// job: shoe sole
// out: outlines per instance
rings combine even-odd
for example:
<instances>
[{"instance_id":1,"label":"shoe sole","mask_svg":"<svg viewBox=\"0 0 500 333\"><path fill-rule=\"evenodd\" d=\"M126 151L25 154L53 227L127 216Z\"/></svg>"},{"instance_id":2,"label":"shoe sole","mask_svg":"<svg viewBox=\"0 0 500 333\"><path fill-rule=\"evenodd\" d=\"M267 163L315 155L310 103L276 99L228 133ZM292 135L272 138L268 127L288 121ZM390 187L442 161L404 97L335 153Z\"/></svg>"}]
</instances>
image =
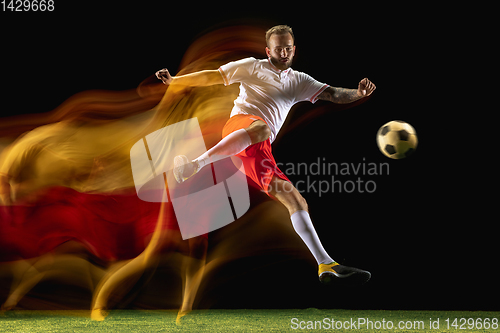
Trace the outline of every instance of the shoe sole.
<instances>
[{"instance_id":1,"label":"shoe sole","mask_svg":"<svg viewBox=\"0 0 500 333\"><path fill-rule=\"evenodd\" d=\"M372 274L366 271L356 272L352 272L348 274L337 274L333 272L327 271L322 273L319 277L320 282L327 285L331 283L335 280L341 280L348 283L357 284L363 284L370 280Z\"/></svg>"}]
</instances>

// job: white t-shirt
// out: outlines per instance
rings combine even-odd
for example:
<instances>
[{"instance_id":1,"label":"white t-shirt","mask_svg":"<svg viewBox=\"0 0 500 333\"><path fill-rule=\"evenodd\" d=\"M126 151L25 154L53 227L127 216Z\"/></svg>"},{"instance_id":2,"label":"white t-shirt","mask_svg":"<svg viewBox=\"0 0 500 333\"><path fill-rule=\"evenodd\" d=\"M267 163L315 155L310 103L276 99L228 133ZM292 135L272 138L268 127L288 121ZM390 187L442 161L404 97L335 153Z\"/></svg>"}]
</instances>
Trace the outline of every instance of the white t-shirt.
<instances>
[{"instance_id":1,"label":"white t-shirt","mask_svg":"<svg viewBox=\"0 0 500 333\"><path fill-rule=\"evenodd\" d=\"M276 68L269 59L258 60L251 57L223 65L219 69L226 86L237 82L240 83L240 92L238 97L234 102L234 106L231 113L231 117L238 114L252 114L263 118L271 129L271 143L275 139L287 116L292 106L301 101L308 101L315 103L319 94L326 89L328 85L317 81L307 74L289 68L283 71Z\"/></svg>"}]
</instances>

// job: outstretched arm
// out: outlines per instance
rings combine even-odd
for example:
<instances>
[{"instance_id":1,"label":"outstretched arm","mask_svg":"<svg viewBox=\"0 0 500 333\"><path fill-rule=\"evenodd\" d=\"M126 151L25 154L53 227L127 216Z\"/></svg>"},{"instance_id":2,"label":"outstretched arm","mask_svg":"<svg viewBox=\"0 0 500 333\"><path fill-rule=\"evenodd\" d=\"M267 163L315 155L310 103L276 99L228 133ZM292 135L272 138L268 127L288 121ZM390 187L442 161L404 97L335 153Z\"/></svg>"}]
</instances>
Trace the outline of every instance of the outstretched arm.
<instances>
[{"instance_id":1,"label":"outstretched arm","mask_svg":"<svg viewBox=\"0 0 500 333\"><path fill-rule=\"evenodd\" d=\"M171 76L167 69L163 69L156 72L155 74L158 79L162 80L163 83L167 85L171 85L189 87L204 86L208 86L218 84L224 84L223 78L218 70L205 70L197 72L179 76Z\"/></svg>"},{"instance_id":2,"label":"outstretched arm","mask_svg":"<svg viewBox=\"0 0 500 333\"><path fill-rule=\"evenodd\" d=\"M318 99L329 101L339 104L345 104L353 102L368 96L372 94L376 87L373 83L366 78L363 78L358 85L358 89L351 89L332 87L331 86L324 90L318 97Z\"/></svg>"}]
</instances>

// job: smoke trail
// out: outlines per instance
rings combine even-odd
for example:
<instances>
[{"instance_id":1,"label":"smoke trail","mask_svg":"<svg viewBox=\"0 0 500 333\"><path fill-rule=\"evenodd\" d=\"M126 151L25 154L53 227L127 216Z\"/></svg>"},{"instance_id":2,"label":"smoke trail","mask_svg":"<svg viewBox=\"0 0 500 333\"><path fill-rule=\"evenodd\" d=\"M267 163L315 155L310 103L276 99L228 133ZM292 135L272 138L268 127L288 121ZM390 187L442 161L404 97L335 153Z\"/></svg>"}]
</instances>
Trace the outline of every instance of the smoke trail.
<instances>
[{"instance_id":1,"label":"smoke trail","mask_svg":"<svg viewBox=\"0 0 500 333\"><path fill-rule=\"evenodd\" d=\"M118 277L107 267L110 262L143 258L151 264L167 252L184 250L190 257L206 257L206 245L202 239L197 245L179 242L178 228L170 206L164 205L160 215L161 204L140 202L135 194L129 156L130 148L146 135L166 126L197 116L207 149L220 140L222 128L227 120L238 91L238 86L215 86L173 91L156 80L152 74L135 89L123 91L86 91L72 96L51 112L2 118L0 122L0 137L12 142L2 150L0 157L0 195L3 203L0 210L0 246L1 260L16 262L14 266L3 266L16 277L10 292L12 306L42 278L61 274L67 260L63 245L72 242L85 254L82 258L101 262L104 272L83 264L78 267L89 270L92 282L88 287L92 292L104 289L94 287L94 282L106 276L101 285ZM214 69L230 61L250 56L263 57L265 47L264 28L252 26L231 26L209 32L195 41L186 52L180 66L179 75L205 69ZM240 232L219 241L209 259L209 272L215 272L217 267L240 256L248 256L256 251L260 253L280 247L289 249L296 237L286 219L287 214L268 214L270 210L276 212L277 203L272 203L270 208L251 211L238 225L254 221L268 221L249 226L245 235ZM202 278L203 267L198 262L185 279L193 282L185 290L183 310L190 310ZM267 233L280 232L273 242L259 243L257 251L250 247L236 251L240 239L258 239L263 227ZM154 246L154 251L145 251L155 230L160 234L161 246ZM137 265L124 263L130 270L129 275L140 274L148 264L143 262ZM253 191L252 200L263 201L261 192ZM110 296L115 285L105 289L104 298ZM20 270L31 274L14 274L14 270ZM51 254L58 249L63 249L61 253ZM166 63L165 67L176 65Z\"/></svg>"}]
</instances>

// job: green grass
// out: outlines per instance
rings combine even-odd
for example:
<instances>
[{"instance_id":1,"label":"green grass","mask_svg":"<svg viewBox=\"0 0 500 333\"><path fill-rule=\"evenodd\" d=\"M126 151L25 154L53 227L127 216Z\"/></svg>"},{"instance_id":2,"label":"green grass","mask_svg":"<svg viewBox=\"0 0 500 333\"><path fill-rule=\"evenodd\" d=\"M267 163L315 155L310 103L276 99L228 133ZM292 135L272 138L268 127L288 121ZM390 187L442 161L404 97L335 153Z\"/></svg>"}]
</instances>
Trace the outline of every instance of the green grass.
<instances>
[{"instance_id":1,"label":"green grass","mask_svg":"<svg viewBox=\"0 0 500 333\"><path fill-rule=\"evenodd\" d=\"M6 312L0 315L0 332L165 332L270 332L327 331L378 332L382 331L397 332L500 332L500 328L476 329L476 322L486 322L486 318L490 318L489 323L494 318L500 319L500 312L433 311L397 311L375 310L326 310L312 309L296 310L292 309L277 310L196 310L182 318L182 325L176 325L177 312L172 310L113 310L103 322L91 321L89 311L72 310L62 311L40 311L22 310ZM331 324L331 320L345 322L351 322L351 317L357 326L347 330L324 329L329 325L319 327L319 321L323 326L326 321ZM386 327L393 322L394 328L385 330L376 328L368 329L366 325L360 327L358 321L362 317L376 325L383 325L384 320ZM422 325L417 329L400 329L396 326L401 320L404 325ZM470 323L475 322L472 330L466 323L460 330L460 318L468 319ZM431 317L433 321L439 319L439 329L431 329L429 321ZM457 328L451 327L447 329L446 318L450 318L450 326L457 317ZM315 330L313 325L317 321ZM298 319L292 322L293 317ZM300 324L305 329L300 329Z\"/></svg>"}]
</instances>

